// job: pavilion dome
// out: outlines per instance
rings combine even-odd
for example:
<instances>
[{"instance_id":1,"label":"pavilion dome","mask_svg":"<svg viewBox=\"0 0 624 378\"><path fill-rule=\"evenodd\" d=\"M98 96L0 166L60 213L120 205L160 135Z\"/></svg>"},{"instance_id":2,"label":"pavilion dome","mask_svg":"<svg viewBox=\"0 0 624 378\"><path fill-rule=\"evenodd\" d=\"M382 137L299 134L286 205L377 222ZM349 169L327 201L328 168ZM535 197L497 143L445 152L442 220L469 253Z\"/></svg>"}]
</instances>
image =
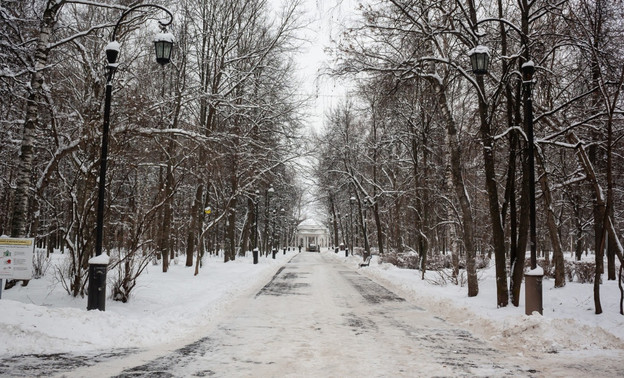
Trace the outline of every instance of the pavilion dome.
<instances>
[{"instance_id":1,"label":"pavilion dome","mask_svg":"<svg viewBox=\"0 0 624 378\"><path fill-rule=\"evenodd\" d=\"M329 238L329 231L326 226L314 219L306 219L297 225L297 244L304 247L308 250L318 251L318 247L328 248Z\"/></svg>"}]
</instances>

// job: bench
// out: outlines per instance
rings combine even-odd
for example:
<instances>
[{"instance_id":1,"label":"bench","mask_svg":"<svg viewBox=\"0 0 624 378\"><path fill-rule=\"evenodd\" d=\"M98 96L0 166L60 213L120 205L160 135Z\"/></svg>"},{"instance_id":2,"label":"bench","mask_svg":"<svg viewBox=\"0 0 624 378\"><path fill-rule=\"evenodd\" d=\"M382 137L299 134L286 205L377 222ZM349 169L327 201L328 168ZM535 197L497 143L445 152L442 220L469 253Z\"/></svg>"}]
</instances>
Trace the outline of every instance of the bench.
<instances>
[{"instance_id":1,"label":"bench","mask_svg":"<svg viewBox=\"0 0 624 378\"><path fill-rule=\"evenodd\" d=\"M365 261L359 264L359 267L363 267L368 266L370 265L371 257L373 257L369 255L365 260Z\"/></svg>"}]
</instances>

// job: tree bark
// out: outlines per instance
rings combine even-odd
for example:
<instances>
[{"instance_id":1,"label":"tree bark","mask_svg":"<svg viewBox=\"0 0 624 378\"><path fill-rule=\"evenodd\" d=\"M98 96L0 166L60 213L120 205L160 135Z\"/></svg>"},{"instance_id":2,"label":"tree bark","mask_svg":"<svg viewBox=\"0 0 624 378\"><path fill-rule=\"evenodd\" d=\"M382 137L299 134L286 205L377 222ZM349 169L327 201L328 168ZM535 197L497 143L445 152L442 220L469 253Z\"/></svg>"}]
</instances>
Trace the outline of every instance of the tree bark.
<instances>
[{"instance_id":1,"label":"tree bark","mask_svg":"<svg viewBox=\"0 0 624 378\"><path fill-rule=\"evenodd\" d=\"M548 182L547 174L541 158L539 154L535 155L542 168L542 173L540 177L540 182L545 203L546 215L546 221L549 232L551 244L553 249L553 260L555 268L555 281L554 288L565 287L565 275L564 258L555 215L552 207L553 201Z\"/></svg>"},{"instance_id":2,"label":"tree bark","mask_svg":"<svg viewBox=\"0 0 624 378\"><path fill-rule=\"evenodd\" d=\"M200 185L196 189L196 193L195 198L193 204L191 208L191 214L189 223L189 227L187 236L186 257L186 266L188 267L193 266L193 257L197 239L197 235L196 232L197 228L197 224L199 221L200 215L199 215L202 197L203 187L204 186ZM200 258L198 254L198 259Z\"/></svg>"},{"instance_id":3,"label":"tree bark","mask_svg":"<svg viewBox=\"0 0 624 378\"><path fill-rule=\"evenodd\" d=\"M449 149L451 175L456 197L458 198L462 214L463 236L464 246L466 250L466 264L468 284L468 296L471 297L478 295L478 279L475 264L476 251L474 243L474 223L470 203L463 178L461 166L461 154L457 132L457 128L451 114L445 92L440 83L434 83L438 101L439 108L446 126L447 142Z\"/></svg>"},{"instance_id":4,"label":"tree bark","mask_svg":"<svg viewBox=\"0 0 624 378\"><path fill-rule=\"evenodd\" d=\"M30 84L26 104L26 111L18 167L11 220L11 237L27 237L27 223L29 211L29 202L31 186L32 167L34 156L34 146L39 122L38 113L38 104L44 80L44 71L46 67L49 54L48 46L53 29L57 21L57 14L65 3L65 0L55 1L49 0L47 4L41 21L34 59L34 69L31 75Z\"/></svg>"}]
</instances>

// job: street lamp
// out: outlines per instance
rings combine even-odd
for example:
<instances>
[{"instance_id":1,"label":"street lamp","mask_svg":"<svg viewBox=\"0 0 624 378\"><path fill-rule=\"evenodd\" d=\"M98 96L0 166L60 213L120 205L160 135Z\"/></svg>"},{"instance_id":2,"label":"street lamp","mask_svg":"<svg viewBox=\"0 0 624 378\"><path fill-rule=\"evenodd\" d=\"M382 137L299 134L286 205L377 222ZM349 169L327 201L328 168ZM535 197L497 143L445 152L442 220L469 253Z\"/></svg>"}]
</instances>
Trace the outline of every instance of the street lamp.
<instances>
[{"instance_id":1,"label":"street lamp","mask_svg":"<svg viewBox=\"0 0 624 378\"><path fill-rule=\"evenodd\" d=\"M535 182L534 151L535 150L533 116L532 93L533 75L535 71L534 61L528 60L521 67L523 81L525 104L525 112L526 132L528 141L527 146L527 158L529 178L529 199L530 205L529 209L530 225L530 264L531 270L525 274L525 314L530 315L535 311L543 315L542 281L543 275L543 271L537 269L536 254L536 215Z\"/></svg>"},{"instance_id":2,"label":"street lamp","mask_svg":"<svg viewBox=\"0 0 624 378\"><path fill-rule=\"evenodd\" d=\"M277 214L277 210L273 208L272 217L272 224L271 243L270 243L272 254L272 258L275 259L277 251L275 247L275 222Z\"/></svg>"},{"instance_id":3,"label":"street lamp","mask_svg":"<svg viewBox=\"0 0 624 378\"><path fill-rule=\"evenodd\" d=\"M264 253L268 256L270 247L269 242L269 237L268 232L270 212L270 200L274 193L274 189L272 185L266 190L266 199L265 214L264 237L263 243L264 249Z\"/></svg>"},{"instance_id":4,"label":"street lamp","mask_svg":"<svg viewBox=\"0 0 624 378\"><path fill-rule=\"evenodd\" d=\"M479 75L483 75L487 74L490 59L489 50L486 46L478 45L467 53L470 58L472 69L474 74Z\"/></svg>"},{"instance_id":5,"label":"street lamp","mask_svg":"<svg viewBox=\"0 0 624 378\"><path fill-rule=\"evenodd\" d=\"M154 39L155 48L156 56L156 61L163 66L169 63L170 61L174 39L173 35L170 33L164 33L164 32L156 35Z\"/></svg>"},{"instance_id":6,"label":"street lamp","mask_svg":"<svg viewBox=\"0 0 624 378\"><path fill-rule=\"evenodd\" d=\"M352 196L349 201L350 207L350 212L349 216L350 218L350 231L351 241L350 245L351 251L351 255L353 255L354 245L354 241L353 222L353 206L356 202L356 198Z\"/></svg>"},{"instance_id":7,"label":"street lamp","mask_svg":"<svg viewBox=\"0 0 624 378\"><path fill-rule=\"evenodd\" d=\"M281 207L280 213L281 217L280 218L280 243L282 243L283 252L284 256L286 253L286 232L284 232L285 213L285 209Z\"/></svg>"},{"instance_id":8,"label":"street lamp","mask_svg":"<svg viewBox=\"0 0 624 378\"><path fill-rule=\"evenodd\" d=\"M259 190L256 190L254 196L254 223L253 248L252 252L253 256L253 264L258 264L258 244L257 246L258 238L258 207L260 192Z\"/></svg>"},{"instance_id":9,"label":"street lamp","mask_svg":"<svg viewBox=\"0 0 624 378\"><path fill-rule=\"evenodd\" d=\"M141 4L128 9L122 13L113 30L110 41L105 48L108 72L107 76L102 134L100 166L98 189L98 197L96 219L95 257L89 260L88 310L97 309L101 311L105 311L106 272L108 261L107 255L102 256L104 204L107 163L110 119L112 96L112 82L118 65L117 60L121 46L116 39L117 30L123 19L130 13L140 8L151 7L164 11L170 17L168 22L159 21L162 31L155 40L156 58L158 63L163 65L169 62L174 38L170 33L166 33L166 26L170 25L173 20L173 14L165 8L158 5L148 4Z\"/></svg>"}]
</instances>

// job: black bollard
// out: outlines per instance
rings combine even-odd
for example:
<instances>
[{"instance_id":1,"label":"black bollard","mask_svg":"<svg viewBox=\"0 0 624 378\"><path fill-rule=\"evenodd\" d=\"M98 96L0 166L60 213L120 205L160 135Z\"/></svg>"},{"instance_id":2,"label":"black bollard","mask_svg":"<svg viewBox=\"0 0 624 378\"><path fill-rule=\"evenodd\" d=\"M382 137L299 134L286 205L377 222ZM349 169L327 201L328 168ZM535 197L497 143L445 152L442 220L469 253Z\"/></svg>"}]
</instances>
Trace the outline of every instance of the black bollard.
<instances>
[{"instance_id":1,"label":"black bollard","mask_svg":"<svg viewBox=\"0 0 624 378\"><path fill-rule=\"evenodd\" d=\"M89 266L89 288L88 305L87 309L92 310L96 309L101 311L105 311L106 287L107 264L97 264L91 263Z\"/></svg>"}]
</instances>

